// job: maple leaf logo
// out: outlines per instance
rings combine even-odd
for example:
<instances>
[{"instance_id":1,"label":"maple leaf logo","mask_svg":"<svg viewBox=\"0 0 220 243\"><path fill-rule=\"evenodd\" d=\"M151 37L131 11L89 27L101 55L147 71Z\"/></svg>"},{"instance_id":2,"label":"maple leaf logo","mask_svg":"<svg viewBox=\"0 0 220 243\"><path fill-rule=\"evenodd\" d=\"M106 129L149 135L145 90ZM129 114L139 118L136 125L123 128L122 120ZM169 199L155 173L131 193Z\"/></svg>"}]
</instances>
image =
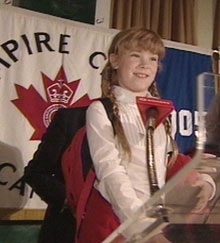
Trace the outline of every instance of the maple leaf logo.
<instances>
[{"instance_id":1,"label":"maple leaf logo","mask_svg":"<svg viewBox=\"0 0 220 243\"><path fill-rule=\"evenodd\" d=\"M61 67L54 81L49 78L45 74L41 73L45 92L46 94L46 100L40 95L33 85L30 85L28 89L27 89L20 85L16 84L15 85L16 90L18 97L17 99L11 101L21 112L27 119L30 123L34 129L34 132L29 140L40 140L43 134L50 123L56 111L60 108L75 107L79 107L88 106L91 102L87 94L86 94L74 103L72 105L71 102L80 82L80 79L68 83L63 67Z\"/></svg>"}]
</instances>

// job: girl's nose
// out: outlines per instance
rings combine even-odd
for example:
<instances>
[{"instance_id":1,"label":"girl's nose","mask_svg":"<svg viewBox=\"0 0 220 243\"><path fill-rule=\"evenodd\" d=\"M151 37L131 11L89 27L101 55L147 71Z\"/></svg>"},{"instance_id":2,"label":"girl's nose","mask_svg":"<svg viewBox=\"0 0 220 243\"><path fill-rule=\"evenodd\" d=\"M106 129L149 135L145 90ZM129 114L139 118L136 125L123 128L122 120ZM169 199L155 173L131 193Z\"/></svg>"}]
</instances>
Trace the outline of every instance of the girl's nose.
<instances>
[{"instance_id":1,"label":"girl's nose","mask_svg":"<svg viewBox=\"0 0 220 243\"><path fill-rule=\"evenodd\" d=\"M141 60L140 67L146 69L148 66L149 62L147 60L143 60L142 62Z\"/></svg>"},{"instance_id":2,"label":"girl's nose","mask_svg":"<svg viewBox=\"0 0 220 243\"><path fill-rule=\"evenodd\" d=\"M146 68L148 66L149 62L150 61L146 58L142 57L140 61L141 61L140 64L140 65L142 68Z\"/></svg>"}]
</instances>

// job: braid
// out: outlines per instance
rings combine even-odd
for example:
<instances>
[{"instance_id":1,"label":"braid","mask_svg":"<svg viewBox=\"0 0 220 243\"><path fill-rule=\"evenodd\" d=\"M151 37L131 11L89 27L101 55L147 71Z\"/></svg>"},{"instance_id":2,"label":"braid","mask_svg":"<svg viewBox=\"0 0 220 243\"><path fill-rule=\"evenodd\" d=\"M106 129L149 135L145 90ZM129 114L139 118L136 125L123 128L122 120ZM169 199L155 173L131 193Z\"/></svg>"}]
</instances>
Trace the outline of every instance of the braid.
<instances>
[{"instance_id":1,"label":"braid","mask_svg":"<svg viewBox=\"0 0 220 243\"><path fill-rule=\"evenodd\" d=\"M129 144L124 131L120 118L119 112L119 108L117 103L116 100L114 93L112 93L112 96L110 98L113 104L113 112L115 116L115 120L114 118L113 122L116 133L118 137L119 142L122 147L124 152L129 156L130 159L131 155L131 152Z\"/></svg>"},{"instance_id":2,"label":"braid","mask_svg":"<svg viewBox=\"0 0 220 243\"><path fill-rule=\"evenodd\" d=\"M171 125L171 118L169 117L165 119L164 124L165 129L166 133L170 139L173 152L171 157L169 161L169 165L167 166L172 166L176 159L178 152L178 147L175 141L172 136ZM156 97L161 98L160 96L155 82L153 82L149 89L149 93L150 92L152 96Z\"/></svg>"},{"instance_id":3,"label":"braid","mask_svg":"<svg viewBox=\"0 0 220 243\"><path fill-rule=\"evenodd\" d=\"M156 82L154 81L149 88L149 90L150 94L154 97L156 97L160 98L160 97L156 84Z\"/></svg>"},{"instance_id":4,"label":"braid","mask_svg":"<svg viewBox=\"0 0 220 243\"><path fill-rule=\"evenodd\" d=\"M178 154L178 147L175 140L173 138L171 132L172 132L171 129L171 120L170 116L164 121L164 125L166 133L170 139L172 150L172 154L168 162L168 167L172 166L175 162Z\"/></svg>"},{"instance_id":5,"label":"braid","mask_svg":"<svg viewBox=\"0 0 220 243\"><path fill-rule=\"evenodd\" d=\"M130 159L131 153L130 147L123 128L120 118L118 105L116 101L116 98L113 91L113 87L116 83L115 74L116 71L112 68L110 63L107 63L102 73L102 85L101 83L102 91L102 97L106 97L109 98L112 103L113 107L113 112L114 116L113 123L114 128L119 141L119 143L123 149L123 150L129 157Z\"/></svg>"}]
</instances>

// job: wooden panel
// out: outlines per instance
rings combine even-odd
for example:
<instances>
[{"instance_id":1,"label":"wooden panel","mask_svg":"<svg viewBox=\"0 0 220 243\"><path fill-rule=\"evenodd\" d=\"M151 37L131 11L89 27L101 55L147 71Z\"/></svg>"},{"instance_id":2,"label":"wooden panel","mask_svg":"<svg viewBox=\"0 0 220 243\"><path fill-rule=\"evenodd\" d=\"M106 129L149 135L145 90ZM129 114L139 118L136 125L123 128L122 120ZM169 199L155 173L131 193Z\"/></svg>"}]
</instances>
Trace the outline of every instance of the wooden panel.
<instances>
[{"instance_id":1,"label":"wooden panel","mask_svg":"<svg viewBox=\"0 0 220 243\"><path fill-rule=\"evenodd\" d=\"M3 220L43 220L45 212L45 210L43 209L22 209L20 210L16 209L4 208L0 208L0 219Z\"/></svg>"}]
</instances>

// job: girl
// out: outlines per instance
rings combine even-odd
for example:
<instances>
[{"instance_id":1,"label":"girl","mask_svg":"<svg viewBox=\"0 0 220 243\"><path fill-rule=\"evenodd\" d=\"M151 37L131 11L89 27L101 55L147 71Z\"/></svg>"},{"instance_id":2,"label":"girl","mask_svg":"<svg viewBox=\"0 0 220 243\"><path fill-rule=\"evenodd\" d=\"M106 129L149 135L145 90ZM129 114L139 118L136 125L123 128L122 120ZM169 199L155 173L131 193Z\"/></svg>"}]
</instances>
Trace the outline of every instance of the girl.
<instances>
[{"instance_id":1,"label":"girl","mask_svg":"<svg viewBox=\"0 0 220 243\"><path fill-rule=\"evenodd\" d=\"M100 101L94 101L90 106L87 111L86 123L87 135L90 151L96 175L96 180L88 202L84 219L79 229L78 236L78 242L83 243L87 242L94 243L100 243L113 231L122 223L133 215L140 206L150 198L150 188L146 162L146 130L141 118L136 102L136 96L149 97L159 97L156 86L155 79L157 73L160 66L160 62L165 54L165 48L161 39L157 34L150 30L139 28L141 29L130 29L119 32L114 38L108 52L108 61L102 73L102 94L111 100L113 107L113 111L115 118L113 122L114 128L108 118L104 108ZM167 168L175 159L177 152L175 144L171 136L171 128L170 121L167 119L164 123L159 125L154 132L154 150L156 165L156 170L159 187L163 186L166 180ZM159 236L159 242L168 242L163 236ZM172 150L172 156L169 160L168 165L168 155ZM210 191L213 190L210 184ZM211 192L207 195L211 196Z\"/></svg>"}]
</instances>

